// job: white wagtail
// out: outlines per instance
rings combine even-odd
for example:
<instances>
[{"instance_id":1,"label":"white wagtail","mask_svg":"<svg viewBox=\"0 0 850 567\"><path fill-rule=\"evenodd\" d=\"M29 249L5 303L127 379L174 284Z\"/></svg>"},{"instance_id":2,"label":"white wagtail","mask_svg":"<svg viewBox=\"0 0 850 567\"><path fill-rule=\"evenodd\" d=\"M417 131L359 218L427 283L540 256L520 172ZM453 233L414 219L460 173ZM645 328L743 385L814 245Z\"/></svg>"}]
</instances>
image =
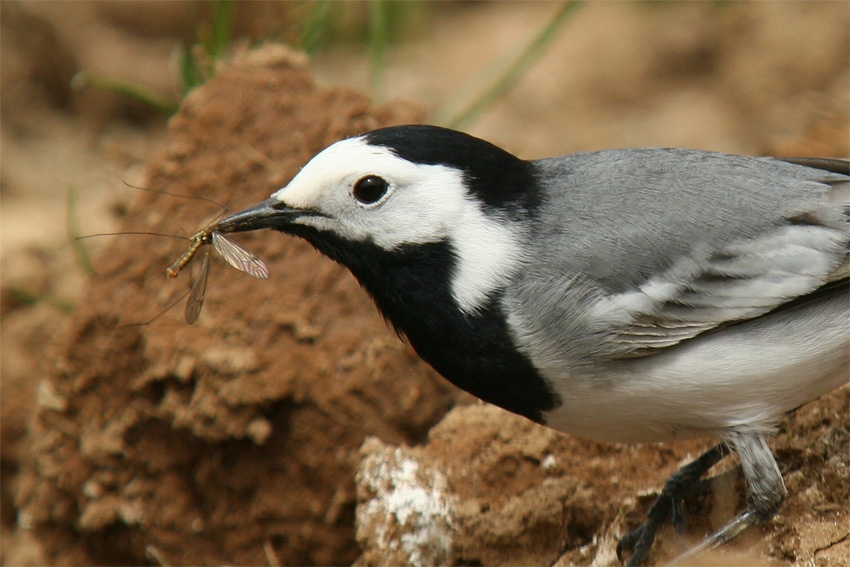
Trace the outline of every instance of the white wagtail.
<instances>
[{"instance_id":1,"label":"white wagtail","mask_svg":"<svg viewBox=\"0 0 850 567\"><path fill-rule=\"evenodd\" d=\"M672 476L641 527L622 538L618 551L636 565L645 560L659 525L671 515L681 524L681 503L689 488L731 448L737 451L748 486L748 506L696 549L718 546L775 514L786 496L786 487L765 438L788 412L848 382L850 363L849 287L850 213L850 172L844 160L754 158L683 149L631 149L600 151L525 162L487 142L456 131L419 125L386 128L337 142L319 153L285 186L259 205L225 218L214 229L224 233L270 228L302 238L352 272L390 323L430 365L451 382L486 401L564 432L605 442L642 443L711 436L721 443Z\"/></svg>"}]
</instances>

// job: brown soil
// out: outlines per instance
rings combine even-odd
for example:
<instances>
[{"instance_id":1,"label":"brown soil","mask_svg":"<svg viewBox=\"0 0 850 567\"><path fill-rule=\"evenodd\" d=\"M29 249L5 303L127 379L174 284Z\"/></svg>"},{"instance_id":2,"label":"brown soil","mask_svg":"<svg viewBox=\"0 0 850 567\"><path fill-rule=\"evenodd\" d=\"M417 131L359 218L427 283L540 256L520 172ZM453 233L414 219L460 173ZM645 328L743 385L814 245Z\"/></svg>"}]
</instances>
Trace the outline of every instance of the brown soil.
<instances>
[{"instance_id":1,"label":"brown soil","mask_svg":"<svg viewBox=\"0 0 850 567\"><path fill-rule=\"evenodd\" d=\"M150 324L139 326L184 294L186 281L165 282L163 268L185 248L185 242L155 236L121 236L99 254L98 277L88 282L86 299L55 348L58 365L45 365L48 378L40 387L38 415L30 427L32 462L17 487L16 500L25 525L39 528L47 556L62 564L144 563L145 546L155 546L169 564L265 563L263 545L270 541L280 561L289 564L350 562L358 555L353 536L354 476L360 445L367 434L398 442L418 442L452 404L454 392L392 335L345 270L319 259L305 243L283 238L244 239L245 244L277 269L266 286L222 265L213 266L202 317L196 326L186 327L181 309L172 309ZM313 153L337 139L387 124L415 121L416 113L402 106L372 109L364 97L352 91L315 89L301 58L281 47L239 55L202 89L194 90L170 125L167 151L149 164L145 188L241 206L263 198L266 188L283 184ZM123 220L122 230L174 234L219 211L207 201L143 192Z\"/></svg>"},{"instance_id":2,"label":"brown soil","mask_svg":"<svg viewBox=\"0 0 850 567\"><path fill-rule=\"evenodd\" d=\"M455 408L430 432L428 442L418 448L399 447L371 438L363 446L364 459L357 477L359 498L357 539L363 550L358 565L446 564L455 565L618 565L615 548L619 537L642 522L644 513L657 495L661 480L712 444L704 440L672 445L616 446L564 436L488 405ZM846 420L850 391L845 388L805 407L783 424L783 434L773 444L791 494L780 514L767 524L708 557L700 558L699 565L850 565L850 513L846 505L850 496L850 437ZM714 482L712 495L688 506L688 540L695 543L722 524L744 502L736 502L744 487L735 467ZM661 533L649 561L661 565L681 552L684 545L669 527Z\"/></svg>"},{"instance_id":3,"label":"brown soil","mask_svg":"<svg viewBox=\"0 0 850 567\"><path fill-rule=\"evenodd\" d=\"M186 240L125 234L99 243L94 277L83 278L63 243L64 189L70 184L82 187L79 211L88 233L115 229L187 236L221 210L203 197L235 209L254 203L287 181L315 152L339 138L384 125L421 120L424 113L408 104L374 105L358 90L316 86L302 56L277 46L237 54L203 87L190 94L165 134L144 108L92 91L75 95L66 87L72 72L94 64L83 38L111 35L131 25L109 4L3 4L2 334L2 490L0 562L7 565L234 564L615 564L615 538L636 525L667 475L711 443L707 441L631 447L599 444L561 435L480 403L450 387L390 331L349 274L300 242L272 234L245 235L238 240L270 264L270 280L257 281L215 259L202 315L193 327L182 321L183 299L190 273L169 282L163 271L186 247ZM775 9L762 3L723 8L694 4L661 13L593 4L521 86L488 114L475 131L527 157L608 145L691 145L752 153L843 155L848 154L847 4L836 3ZM707 562L711 564L850 565L850 390L845 388L808 405L787 420L773 444L791 495L776 518ZM406 60L392 61L387 74L390 94L410 94L427 81L453 82L461 63L525 35L545 18L547 8L503 4L449 9L435 35L418 39L433 69L422 71L412 43ZM698 539L732 513L742 484L728 473L711 496L691 506L688 538ZM168 56L162 41L139 46L125 40L109 51L114 69L148 69L139 62ZM362 59L333 53L311 67L320 78L362 67ZM143 19L162 33L188 18L180 4L160 3L165 11ZM666 531L651 559L655 564L675 555L680 543ZM120 180L172 195L123 188ZM148 3L132 3L138 16L150 15ZM421 96L420 106L433 110L436 101ZM21 291L46 300L31 304Z\"/></svg>"}]
</instances>

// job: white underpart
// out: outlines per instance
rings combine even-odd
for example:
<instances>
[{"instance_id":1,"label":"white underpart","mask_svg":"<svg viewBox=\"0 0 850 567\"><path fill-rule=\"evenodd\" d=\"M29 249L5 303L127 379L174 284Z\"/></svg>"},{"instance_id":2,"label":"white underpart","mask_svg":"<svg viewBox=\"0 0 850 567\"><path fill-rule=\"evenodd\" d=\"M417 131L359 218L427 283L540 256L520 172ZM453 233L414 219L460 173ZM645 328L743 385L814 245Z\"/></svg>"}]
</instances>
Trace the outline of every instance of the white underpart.
<instances>
[{"instance_id":1,"label":"white underpart","mask_svg":"<svg viewBox=\"0 0 850 567\"><path fill-rule=\"evenodd\" d=\"M318 210L328 217L303 217L302 222L353 241L371 241L385 250L393 250L402 246L449 241L457 256L457 265L451 281L453 296L462 311L472 313L481 308L492 293L507 283L518 267L523 253L517 237L506 228L506 222L485 213L478 202L470 196L464 184L462 171L447 166L415 164L400 158L386 148L369 145L361 138L351 138L335 143L318 154L302 168L289 184L271 196L290 207ZM386 199L370 206L361 204L352 197L352 190L356 182L369 175L379 175L391 185Z\"/></svg>"},{"instance_id":2,"label":"white underpart","mask_svg":"<svg viewBox=\"0 0 850 567\"><path fill-rule=\"evenodd\" d=\"M764 432L772 429L785 413L850 381L850 327L847 323L849 298L842 296L806 308L779 313L702 337L650 357L617 361L593 376L576 373L551 378L564 404L544 417L550 427L576 435L606 441L635 443L664 441L722 433L730 429Z\"/></svg>"}]
</instances>

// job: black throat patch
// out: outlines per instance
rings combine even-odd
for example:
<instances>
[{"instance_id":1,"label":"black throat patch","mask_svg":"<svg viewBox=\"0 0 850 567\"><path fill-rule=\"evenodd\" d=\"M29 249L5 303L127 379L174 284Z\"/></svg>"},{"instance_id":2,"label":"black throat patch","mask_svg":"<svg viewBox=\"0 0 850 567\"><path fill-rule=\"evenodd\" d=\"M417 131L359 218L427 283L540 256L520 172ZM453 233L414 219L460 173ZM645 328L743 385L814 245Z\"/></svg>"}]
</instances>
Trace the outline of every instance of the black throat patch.
<instances>
[{"instance_id":1,"label":"black throat patch","mask_svg":"<svg viewBox=\"0 0 850 567\"><path fill-rule=\"evenodd\" d=\"M450 245L444 242L409 246L389 252L371 243L354 243L308 227L293 225L282 230L304 238L324 254L348 268L372 297L382 314L400 334L406 337L417 353L439 373L454 384L479 398L540 423L544 422L542 413L558 406L560 401L547 382L541 377L527 358L515 348L499 305L499 296L491 297L485 307L473 316L462 312L455 303L450 288L450 278L456 259Z\"/></svg>"}]
</instances>

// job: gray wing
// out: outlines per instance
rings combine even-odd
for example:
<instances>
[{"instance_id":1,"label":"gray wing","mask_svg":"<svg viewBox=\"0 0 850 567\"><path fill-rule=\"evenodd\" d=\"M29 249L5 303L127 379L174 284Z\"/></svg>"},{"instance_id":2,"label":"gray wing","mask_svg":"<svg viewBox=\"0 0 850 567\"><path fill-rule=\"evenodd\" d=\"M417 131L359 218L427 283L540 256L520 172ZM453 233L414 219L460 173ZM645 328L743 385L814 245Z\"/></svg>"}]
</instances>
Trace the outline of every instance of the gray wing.
<instances>
[{"instance_id":1,"label":"gray wing","mask_svg":"<svg viewBox=\"0 0 850 567\"><path fill-rule=\"evenodd\" d=\"M723 325L757 317L833 282L848 277L850 240L850 176L822 168L844 171L848 163L838 160L817 162L820 169L765 158L750 158L687 150L617 150L535 162L550 199L544 214L531 223L538 242L544 243L504 300L518 343L542 365L556 366L565 356L575 361L648 355Z\"/></svg>"}]
</instances>

